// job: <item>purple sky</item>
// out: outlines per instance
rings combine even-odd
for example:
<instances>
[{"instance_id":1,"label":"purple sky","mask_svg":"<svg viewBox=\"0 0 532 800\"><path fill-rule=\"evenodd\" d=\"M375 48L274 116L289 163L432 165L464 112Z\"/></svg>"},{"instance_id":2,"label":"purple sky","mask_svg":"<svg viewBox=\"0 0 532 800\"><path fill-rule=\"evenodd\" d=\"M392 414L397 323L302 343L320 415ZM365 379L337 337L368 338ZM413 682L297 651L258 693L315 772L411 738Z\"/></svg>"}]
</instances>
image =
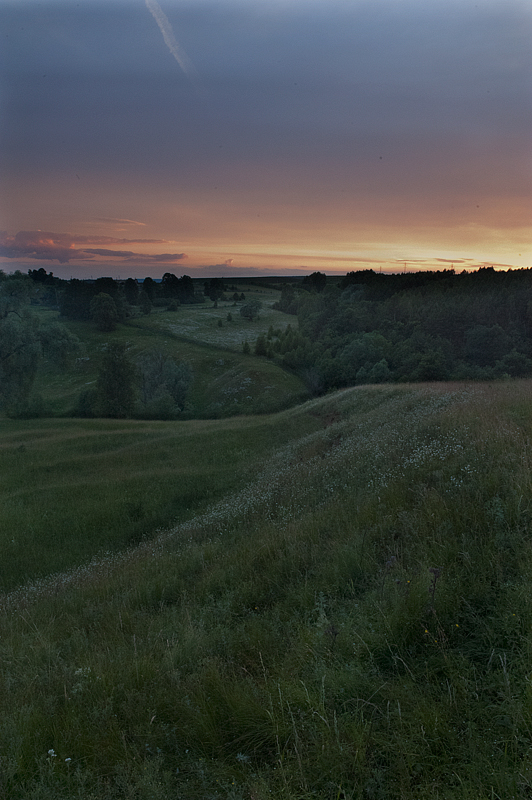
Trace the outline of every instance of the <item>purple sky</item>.
<instances>
[{"instance_id":1,"label":"purple sky","mask_svg":"<svg viewBox=\"0 0 532 800\"><path fill-rule=\"evenodd\" d=\"M502 267L532 266L532 4L510 0L426 0L417 3L398 0L267 0L189 0L63 0L0 0L0 162L2 193L0 208L0 270L44 267L60 276L204 274L329 270L341 273L359 268L460 268L489 264Z\"/></svg>"}]
</instances>

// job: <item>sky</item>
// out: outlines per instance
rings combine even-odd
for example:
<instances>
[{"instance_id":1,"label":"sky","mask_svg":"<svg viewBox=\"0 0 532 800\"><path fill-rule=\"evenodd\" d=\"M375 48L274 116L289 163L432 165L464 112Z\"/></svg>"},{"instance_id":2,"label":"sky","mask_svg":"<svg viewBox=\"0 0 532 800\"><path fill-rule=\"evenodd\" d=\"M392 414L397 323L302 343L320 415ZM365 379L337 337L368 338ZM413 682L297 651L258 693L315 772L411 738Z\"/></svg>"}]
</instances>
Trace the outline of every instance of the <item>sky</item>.
<instances>
[{"instance_id":1,"label":"sky","mask_svg":"<svg viewBox=\"0 0 532 800\"><path fill-rule=\"evenodd\" d=\"M366 268L385 271L532 267L532 0L176 0L0 0L0 269L6 272L42 268L64 278L161 276L166 272L194 277L327 272L339 274Z\"/></svg>"}]
</instances>

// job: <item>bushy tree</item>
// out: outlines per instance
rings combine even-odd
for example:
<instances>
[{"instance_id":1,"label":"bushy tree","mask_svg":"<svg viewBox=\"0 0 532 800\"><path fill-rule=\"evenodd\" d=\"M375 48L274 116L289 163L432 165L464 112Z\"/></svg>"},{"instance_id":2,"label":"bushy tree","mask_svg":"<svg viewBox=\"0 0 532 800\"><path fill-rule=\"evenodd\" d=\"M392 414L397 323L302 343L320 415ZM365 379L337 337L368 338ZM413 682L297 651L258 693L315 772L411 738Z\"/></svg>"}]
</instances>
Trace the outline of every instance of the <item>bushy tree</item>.
<instances>
[{"instance_id":1,"label":"bushy tree","mask_svg":"<svg viewBox=\"0 0 532 800\"><path fill-rule=\"evenodd\" d=\"M95 293L94 285L78 279L72 279L65 285L61 291L59 301L59 307L61 316L71 319L80 320L90 320L91 316L91 312L90 305Z\"/></svg>"},{"instance_id":2,"label":"bushy tree","mask_svg":"<svg viewBox=\"0 0 532 800\"><path fill-rule=\"evenodd\" d=\"M262 356L266 356L268 352L267 343L265 335L263 333L258 336L255 345L255 350L254 348L255 355Z\"/></svg>"},{"instance_id":3,"label":"bushy tree","mask_svg":"<svg viewBox=\"0 0 532 800\"><path fill-rule=\"evenodd\" d=\"M282 287L280 300L274 303L273 308L288 314L295 315L298 313L298 300L293 286L286 284Z\"/></svg>"},{"instance_id":4,"label":"bushy tree","mask_svg":"<svg viewBox=\"0 0 532 800\"><path fill-rule=\"evenodd\" d=\"M138 285L136 280L132 278L128 278L124 283L123 288L124 296L127 302L131 305L136 305L139 300L139 292Z\"/></svg>"},{"instance_id":5,"label":"bushy tree","mask_svg":"<svg viewBox=\"0 0 532 800\"><path fill-rule=\"evenodd\" d=\"M204 294L210 298L213 302L221 299L226 289L223 279L219 278L212 278L209 280L204 282Z\"/></svg>"},{"instance_id":6,"label":"bushy tree","mask_svg":"<svg viewBox=\"0 0 532 800\"><path fill-rule=\"evenodd\" d=\"M153 349L143 354L137 361L137 367L139 391L139 403L138 410L141 415L156 418L171 418L177 416L184 407L187 394L193 378L191 368L184 362L178 362L158 349Z\"/></svg>"},{"instance_id":7,"label":"bushy tree","mask_svg":"<svg viewBox=\"0 0 532 800\"><path fill-rule=\"evenodd\" d=\"M78 351L80 346L79 340L62 325L56 322L42 323L36 315L31 312L30 301L34 294L35 284L27 277L17 272L11 276L0 275L0 405L10 414L18 415L22 409L27 409L31 406L30 399L37 370L43 354L60 367L65 367L71 355Z\"/></svg>"},{"instance_id":8,"label":"bushy tree","mask_svg":"<svg viewBox=\"0 0 532 800\"><path fill-rule=\"evenodd\" d=\"M262 304L258 299L253 299L248 301L245 305L240 308L240 312L241 316L251 321L258 317Z\"/></svg>"},{"instance_id":9,"label":"bushy tree","mask_svg":"<svg viewBox=\"0 0 532 800\"><path fill-rule=\"evenodd\" d=\"M126 351L126 345L122 342L115 341L108 344L107 349L102 360L97 380L94 411L97 416L116 418L126 418L132 415L134 404L134 388L135 368Z\"/></svg>"},{"instance_id":10,"label":"bushy tree","mask_svg":"<svg viewBox=\"0 0 532 800\"><path fill-rule=\"evenodd\" d=\"M151 313L152 307L152 302L149 293L143 289L139 294L139 304L142 314L147 315Z\"/></svg>"},{"instance_id":11,"label":"bushy tree","mask_svg":"<svg viewBox=\"0 0 532 800\"><path fill-rule=\"evenodd\" d=\"M57 322L52 322L40 328L40 338L42 346L43 354L50 361L60 369L67 369L71 364L74 357L81 351L81 343L78 337L73 334L63 325Z\"/></svg>"},{"instance_id":12,"label":"bushy tree","mask_svg":"<svg viewBox=\"0 0 532 800\"><path fill-rule=\"evenodd\" d=\"M183 275L180 279L174 273L164 273L161 284L163 296L167 298L177 298L180 302L185 304L194 303L196 299L194 289L194 285L191 277L187 275Z\"/></svg>"},{"instance_id":13,"label":"bushy tree","mask_svg":"<svg viewBox=\"0 0 532 800\"><path fill-rule=\"evenodd\" d=\"M90 313L100 331L109 332L115 330L118 317L118 312L116 304L113 298L107 293L101 292L92 298L90 305Z\"/></svg>"},{"instance_id":14,"label":"bushy tree","mask_svg":"<svg viewBox=\"0 0 532 800\"><path fill-rule=\"evenodd\" d=\"M327 279L326 274L319 272L315 272L310 275L305 277L302 282L303 286L307 287L317 292L322 292L326 285Z\"/></svg>"},{"instance_id":15,"label":"bushy tree","mask_svg":"<svg viewBox=\"0 0 532 800\"><path fill-rule=\"evenodd\" d=\"M18 405L26 401L31 391L41 356L41 346L39 337L38 326L34 319L23 316L5 317L0 321L0 404L11 413L15 412Z\"/></svg>"},{"instance_id":16,"label":"bushy tree","mask_svg":"<svg viewBox=\"0 0 532 800\"><path fill-rule=\"evenodd\" d=\"M150 299L151 303L155 300L157 285L153 279L149 276L144 279L142 286L142 291L146 293Z\"/></svg>"}]
</instances>

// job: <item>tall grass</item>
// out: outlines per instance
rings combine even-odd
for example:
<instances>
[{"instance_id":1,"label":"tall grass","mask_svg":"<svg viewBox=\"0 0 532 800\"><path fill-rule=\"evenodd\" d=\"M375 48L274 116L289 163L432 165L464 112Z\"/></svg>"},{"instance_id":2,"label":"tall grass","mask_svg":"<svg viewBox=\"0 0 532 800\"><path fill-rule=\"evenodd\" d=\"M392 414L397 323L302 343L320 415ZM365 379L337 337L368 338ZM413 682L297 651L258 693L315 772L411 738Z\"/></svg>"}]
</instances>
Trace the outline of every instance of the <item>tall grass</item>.
<instances>
[{"instance_id":1,"label":"tall grass","mask_svg":"<svg viewBox=\"0 0 532 800\"><path fill-rule=\"evenodd\" d=\"M310 798L463 798L528 798L532 792L531 749L530 629L532 624L530 522L530 382L495 385L358 388L320 399L278 415L266 434L280 438L250 474L197 514L124 555L115 555L113 568L100 564L4 598L0 631L0 753L0 798L226 798L306 800ZM211 435L222 451L230 445L217 428L226 423L212 423ZM250 424L248 447L267 432Z\"/></svg>"},{"instance_id":2,"label":"tall grass","mask_svg":"<svg viewBox=\"0 0 532 800\"><path fill-rule=\"evenodd\" d=\"M23 582L82 564L98 553L120 549L153 537L158 529L189 518L248 480L250 476L286 437L319 426L315 418L299 416L295 426L278 425L270 418L240 418L217 423L194 421L179 422L88 420L40 420L20 421L0 420L0 475L0 544L3 556L0 572L0 591L9 590Z\"/></svg>"}]
</instances>

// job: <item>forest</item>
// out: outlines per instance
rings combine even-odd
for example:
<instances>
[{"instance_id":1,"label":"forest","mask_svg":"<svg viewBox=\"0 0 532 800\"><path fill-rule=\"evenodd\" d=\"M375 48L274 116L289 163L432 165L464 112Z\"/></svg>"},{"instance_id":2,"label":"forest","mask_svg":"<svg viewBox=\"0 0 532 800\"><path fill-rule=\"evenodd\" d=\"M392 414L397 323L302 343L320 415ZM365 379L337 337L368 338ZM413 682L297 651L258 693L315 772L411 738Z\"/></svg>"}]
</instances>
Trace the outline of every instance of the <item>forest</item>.
<instances>
[{"instance_id":1,"label":"forest","mask_svg":"<svg viewBox=\"0 0 532 800\"><path fill-rule=\"evenodd\" d=\"M205 280L165 273L159 281L152 278L117 280L106 276L93 281L60 280L42 268L0 277L0 404L8 415L41 416L46 413L33 388L43 359L66 372L84 358L85 337L90 329L99 331L105 338L98 379L81 390L68 415L172 419L184 413L197 417L215 412L194 411L186 399L195 376L189 363L172 353L162 353L158 343L131 358L126 341L114 341L113 332L119 327L124 332L150 316L166 314L166 330L175 329L168 316L182 319L186 307L217 311L218 346L224 347L222 327L237 329L237 320L250 326L239 347L245 356L251 354L296 377L310 397L348 386L369 384L475 380L485 381L532 376L532 269L500 271L487 267L471 272L439 271L384 274L369 270L351 272L342 277L315 272L302 278L246 278L248 297L234 279L213 278ZM271 312L276 314L274 324L261 323Z\"/></svg>"},{"instance_id":2,"label":"forest","mask_svg":"<svg viewBox=\"0 0 532 800\"><path fill-rule=\"evenodd\" d=\"M349 273L336 283L316 272L298 285L284 285L277 308L297 317L297 325L290 325L283 331L271 331L257 342L256 352L279 360L288 368L304 372L316 392L358 384L455 380L489 380L508 377L522 377L532 375L532 270L511 270L500 272L488 267L469 273L456 273L452 270L385 275L370 270Z\"/></svg>"}]
</instances>

